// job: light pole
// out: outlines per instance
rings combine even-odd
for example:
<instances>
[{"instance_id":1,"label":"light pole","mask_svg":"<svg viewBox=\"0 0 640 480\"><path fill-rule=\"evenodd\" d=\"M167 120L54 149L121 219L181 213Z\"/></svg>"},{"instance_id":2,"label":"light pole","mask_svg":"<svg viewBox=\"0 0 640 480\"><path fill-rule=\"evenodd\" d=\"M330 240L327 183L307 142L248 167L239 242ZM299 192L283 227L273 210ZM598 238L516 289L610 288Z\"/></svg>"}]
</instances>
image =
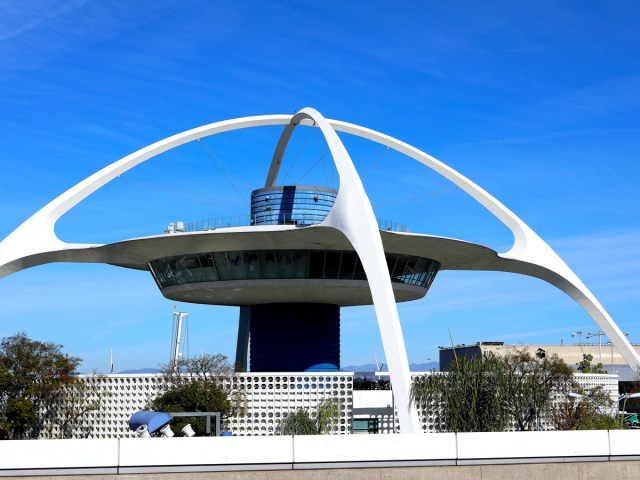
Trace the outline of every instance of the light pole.
<instances>
[{"instance_id":1,"label":"light pole","mask_svg":"<svg viewBox=\"0 0 640 480\"><path fill-rule=\"evenodd\" d=\"M640 393L628 393L620 395L612 406L610 416L614 417L617 412L614 410L619 407L620 402L624 401L623 406L623 411L624 411L626 404L627 399L640 398ZM602 410L602 406L597 403L592 397L574 392L568 392L567 397L580 400L587 400L591 402L599 413L604 414Z\"/></svg>"},{"instance_id":2,"label":"light pole","mask_svg":"<svg viewBox=\"0 0 640 480\"><path fill-rule=\"evenodd\" d=\"M590 338L596 336L598 336L599 340L599 363L602 364L602 353L601 349L602 345L602 338L605 334L601 331L596 331L598 332L589 332L586 334L586 338Z\"/></svg>"},{"instance_id":3,"label":"light pole","mask_svg":"<svg viewBox=\"0 0 640 480\"><path fill-rule=\"evenodd\" d=\"M590 396L577 393L573 392L569 392L568 394L567 392L567 397L568 397L579 400L587 400L591 402L595 407L598 412L598 413L603 414L601 405L600 405L591 397Z\"/></svg>"},{"instance_id":4,"label":"light pole","mask_svg":"<svg viewBox=\"0 0 640 480\"><path fill-rule=\"evenodd\" d=\"M611 340L610 340L607 342L609 346L610 344L611 354L611 369L614 370L613 350L613 344ZM624 336L629 336L629 333L623 333Z\"/></svg>"},{"instance_id":5,"label":"light pole","mask_svg":"<svg viewBox=\"0 0 640 480\"><path fill-rule=\"evenodd\" d=\"M611 355L611 369L613 371L609 373L613 373L615 372L614 368L613 353L613 344L610 340L608 343L610 345Z\"/></svg>"},{"instance_id":6,"label":"light pole","mask_svg":"<svg viewBox=\"0 0 640 480\"><path fill-rule=\"evenodd\" d=\"M578 331L570 334L572 338L573 337L578 336L579 338L579 343L582 343L582 336L586 334L586 332Z\"/></svg>"}]
</instances>

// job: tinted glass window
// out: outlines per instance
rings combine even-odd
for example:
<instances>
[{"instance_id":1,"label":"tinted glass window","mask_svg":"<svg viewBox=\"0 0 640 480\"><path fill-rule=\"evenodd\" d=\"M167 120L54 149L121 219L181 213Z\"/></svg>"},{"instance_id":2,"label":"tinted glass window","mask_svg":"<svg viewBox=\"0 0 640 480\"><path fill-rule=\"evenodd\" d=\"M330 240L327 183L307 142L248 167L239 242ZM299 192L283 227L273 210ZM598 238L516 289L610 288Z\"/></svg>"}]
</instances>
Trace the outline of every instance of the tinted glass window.
<instances>
[{"instance_id":1,"label":"tinted glass window","mask_svg":"<svg viewBox=\"0 0 640 480\"><path fill-rule=\"evenodd\" d=\"M309 253L305 250L292 250L292 278L307 278L307 273L308 257Z\"/></svg>"},{"instance_id":2,"label":"tinted glass window","mask_svg":"<svg viewBox=\"0 0 640 480\"><path fill-rule=\"evenodd\" d=\"M247 279L260 279L261 277L260 264L257 251L247 251L242 253Z\"/></svg>"},{"instance_id":3,"label":"tinted glass window","mask_svg":"<svg viewBox=\"0 0 640 480\"><path fill-rule=\"evenodd\" d=\"M261 251L251 250L180 255L151 261L148 266L161 288L188 283L252 279L292 279L301 278L320 279L367 280L363 267L355 252L350 251L292 250L269 250ZM438 262L427 258L389 253L386 257L386 262L393 281L429 288L440 266Z\"/></svg>"},{"instance_id":4,"label":"tinted glass window","mask_svg":"<svg viewBox=\"0 0 640 480\"><path fill-rule=\"evenodd\" d=\"M357 256L355 252L349 252L345 251L342 254L340 273L339 279L352 280L354 276L354 272L356 264Z\"/></svg>"},{"instance_id":5,"label":"tinted glass window","mask_svg":"<svg viewBox=\"0 0 640 480\"><path fill-rule=\"evenodd\" d=\"M268 250L266 251L260 251L259 253L261 270L262 272L262 278L268 279L272 279L277 278L276 273L276 268L275 255L273 251Z\"/></svg>"},{"instance_id":6,"label":"tinted glass window","mask_svg":"<svg viewBox=\"0 0 640 480\"><path fill-rule=\"evenodd\" d=\"M228 262L227 257L225 252L215 252L213 255L218 275L220 280L231 280L232 276L230 268Z\"/></svg>"},{"instance_id":7,"label":"tinted glass window","mask_svg":"<svg viewBox=\"0 0 640 480\"><path fill-rule=\"evenodd\" d=\"M199 255L199 260L202 267L202 281L206 282L217 281L218 277L212 253L204 253Z\"/></svg>"},{"instance_id":8,"label":"tinted glass window","mask_svg":"<svg viewBox=\"0 0 640 480\"><path fill-rule=\"evenodd\" d=\"M325 255L325 259L324 278L331 279L338 279L340 269L341 251L327 251Z\"/></svg>"},{"instance_id":9,"label":"tinted glass window","mask_svg":"<svg viewBox=\"0 0 640 480\"><path fill-rule=\"evenodd\" d=\"M324 251L319 251L313 250L309 252L309 278L314 278L318 279L323 278L324 266Z\"/></svg>"},{"instance_id":10,"label":"tinted glass window","mask_svg":"<svg viewBox=\"0 0 640 480\"><path fill-rule=\"evenodd\" d=\"M288 279L292 278L293 265L292 264L291 252L288 250L276 250L277 273L277 278Z\"/></svg>"}]
</instances>

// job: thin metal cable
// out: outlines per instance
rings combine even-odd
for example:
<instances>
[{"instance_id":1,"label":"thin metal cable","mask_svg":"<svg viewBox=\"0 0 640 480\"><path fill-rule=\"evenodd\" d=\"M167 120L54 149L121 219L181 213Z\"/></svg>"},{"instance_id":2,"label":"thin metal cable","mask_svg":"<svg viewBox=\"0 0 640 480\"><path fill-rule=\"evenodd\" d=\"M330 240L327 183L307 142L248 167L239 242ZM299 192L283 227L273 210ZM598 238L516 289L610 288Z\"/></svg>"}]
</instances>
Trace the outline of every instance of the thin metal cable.
<instances>
[{"instance_id":1,"label":"thin metal cable","mask_svg":"<svg viewBox=\"0 0 640 480\"><path fill-rule=\"evenodd\" d=\"M225 177L229 183L236 192L240 197L245 204L250 208L249 202L247 202L245 194L241 193L229 176L225 171L225 166L201 141L201 139L197 139L197 141L202 148L204 152L210 156L218 166Z\"/></svg>"},{"instance_id":2,"label":"thin metal cable","mask_svg":"<svg viewBox=\"0 0 640 480\"><path fill-rule=\"evenodd\" d=\"M133 183L174 196L179 197L188 198L194 201L216 207L216 204L205 200L209 199L230 204L229 200L211 195L206 195L185 190L177 190L172 187L170 188L150 182L140 180L126 176L120 175L116 178Z\"/></svg>"},{"instance_id":3,"label":"thin metal cable","mask_svg":"<svg viewBox=\"0 0 640 480\"><path fill-rule=\"evenodd\" d=\"M296 185L311 171L321 162L323 158L329 150L326 150L316 162L293 184Z\"/></svg>"},{"instance_id":4,"label":"thin metal cable","mask_svg":"<svg viewBox=\"0 0 640 480\"><path fill-rule=\"evenodd\" d=\"M285 183L287 178L290 178L289 175L298 158L306 143L313 129L311 126L308 130L307 134L304 139L302 144L298 150L283 180L284 180Z\"/></svg>"},{"instance_id":5,"label":"thin metal cable","mask_svg":"<svg viewBox=\"0 0 640 480\"><path fill-rule=\"evenodd\" d=\"M454 187L428 192L422 194L411 196L405 197L392 201L380 204L376 204L378 208L396 205L418 200L425 198L455 191L460 189L460 187Z\"/></svg>"},{"instance_id":6,"label":"thin metal cable","mask_svg":"<svg viewBox=\"0 0 640 480\"><path fill-rule=\"evenodd\" d=\"M316 135L318 147L319 154L321 155L320 159L322 160L322 167L326 182L327 188L331 188L327 174L324 160L323 159L322 147L319 134L318 129L316 129Z\"/></svg>"},{"instance_id":7,"label":"thin metal cable","mask_svg":"<svg viewBox=\"0 0 640 480\"><path fill-rule=\"evenodd\" d=\"M361 178L364 179L374 166L381 161L386 152L390 150L390 147L387 146L369 166L365 171Z\"/></svg>"}]
</instances>

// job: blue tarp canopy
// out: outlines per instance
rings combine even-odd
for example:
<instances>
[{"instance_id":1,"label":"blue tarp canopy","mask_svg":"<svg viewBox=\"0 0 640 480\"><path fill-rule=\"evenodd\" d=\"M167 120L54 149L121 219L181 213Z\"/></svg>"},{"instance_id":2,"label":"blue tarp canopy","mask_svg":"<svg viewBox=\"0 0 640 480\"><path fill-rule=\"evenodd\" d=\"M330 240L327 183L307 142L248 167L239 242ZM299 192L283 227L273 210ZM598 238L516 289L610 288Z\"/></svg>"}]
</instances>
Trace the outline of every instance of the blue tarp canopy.
<instances>
[{"instance_id":1,"label":"blue tarp canopy","mask_svg":"<svg viewBox=\"0 0 640 480\"><path fill-rule=\"evenodd\" d=\"M145 411L138 411L131 416L129 423L130 430L135 431L142 425L146 425L149 433L153 433L171 421L172 417L167 413L163 412Z\"/></svg>"}]
</instances>

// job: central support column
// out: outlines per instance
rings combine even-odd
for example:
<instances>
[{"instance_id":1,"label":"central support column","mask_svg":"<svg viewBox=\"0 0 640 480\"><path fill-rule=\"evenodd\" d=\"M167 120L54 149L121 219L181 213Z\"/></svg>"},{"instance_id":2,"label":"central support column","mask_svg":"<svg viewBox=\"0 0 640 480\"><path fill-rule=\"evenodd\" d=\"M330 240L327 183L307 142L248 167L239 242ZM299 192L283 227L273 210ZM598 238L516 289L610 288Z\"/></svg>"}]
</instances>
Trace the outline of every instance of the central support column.
<instances>
[{"instance_id":1,"label":"central support column","mask_svg":"<svg viewBox=\"0 0 640 480\"><path fill-rule=\"evenodd\" d=\"M338 371L340 366L340 310L338 305L307 303L287 303L283 304L266 304L247 307L250 311L250 372L325 372Z\"/></svg>"}]
</instances>

